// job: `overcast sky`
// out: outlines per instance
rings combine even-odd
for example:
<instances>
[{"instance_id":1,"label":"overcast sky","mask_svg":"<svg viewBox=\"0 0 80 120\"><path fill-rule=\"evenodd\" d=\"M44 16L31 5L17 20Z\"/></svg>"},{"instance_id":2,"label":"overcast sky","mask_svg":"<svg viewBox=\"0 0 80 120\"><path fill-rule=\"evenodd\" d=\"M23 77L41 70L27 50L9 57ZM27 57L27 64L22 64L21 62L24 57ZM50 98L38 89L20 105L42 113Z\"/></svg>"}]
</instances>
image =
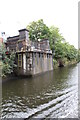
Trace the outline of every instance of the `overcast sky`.
<instances>
[{"instance_id":1,"label":"overcast sky","mask_svg":"<svg viewBox=\"0 0 80 120\"><path fill-rule=\"evenodd\" d=\"M49 26L53 25L59 28L60 29L60 33L62 33L63 37L71 44L73 44L77 49L78 45L78 1L80 0L0 0L0 31L5 32L7 36L11 36L16 35L18 34L18 30L21 29L26 28L26 27L30 22L35 21L39 19L43 19L45 24Z\"/></svg>"}]
</instances>

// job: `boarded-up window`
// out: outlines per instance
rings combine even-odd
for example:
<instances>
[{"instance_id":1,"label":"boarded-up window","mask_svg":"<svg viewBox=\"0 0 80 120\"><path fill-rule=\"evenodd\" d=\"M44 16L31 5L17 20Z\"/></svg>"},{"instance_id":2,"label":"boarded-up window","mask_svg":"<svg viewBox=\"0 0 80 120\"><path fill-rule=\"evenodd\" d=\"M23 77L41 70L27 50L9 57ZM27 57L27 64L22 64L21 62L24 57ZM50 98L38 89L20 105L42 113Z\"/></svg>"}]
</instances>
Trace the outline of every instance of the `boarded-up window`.
<instances>
[{"instance_id":1,"label":"boarded-up window","mask_svg":"<svg viewBox=\"0 0 80 120\"><path fill-rule=\"evenodd\" d=\"M18 54L18 67L22 67L22 54Z\"/></svg>"}]
</instances>

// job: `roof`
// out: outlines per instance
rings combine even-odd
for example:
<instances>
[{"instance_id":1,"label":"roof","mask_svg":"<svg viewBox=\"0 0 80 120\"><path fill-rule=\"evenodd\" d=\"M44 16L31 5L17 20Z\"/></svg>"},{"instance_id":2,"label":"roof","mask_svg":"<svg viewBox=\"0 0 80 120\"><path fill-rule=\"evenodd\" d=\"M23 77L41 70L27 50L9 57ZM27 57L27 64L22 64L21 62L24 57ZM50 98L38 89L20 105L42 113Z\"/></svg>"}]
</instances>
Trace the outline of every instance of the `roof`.
<instances>
[{"instance_id":1,"label":"roof","mask_svg":"<svg viewBox=\"0 0 80 120\"><path fill-rule=\"evenodd\" d=\"M24 31L28 31L28 32L30 31L26 29L23 29L19 30L19 32Z\"/></svg>"}]
</instances>

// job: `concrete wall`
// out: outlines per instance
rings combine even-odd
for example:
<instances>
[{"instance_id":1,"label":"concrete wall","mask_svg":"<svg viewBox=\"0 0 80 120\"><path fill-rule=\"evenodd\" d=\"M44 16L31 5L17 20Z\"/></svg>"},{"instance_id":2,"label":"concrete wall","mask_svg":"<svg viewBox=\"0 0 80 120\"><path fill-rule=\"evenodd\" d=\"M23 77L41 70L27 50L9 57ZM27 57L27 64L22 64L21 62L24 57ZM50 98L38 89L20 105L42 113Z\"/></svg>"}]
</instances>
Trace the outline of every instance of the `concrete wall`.
<instances>
[{"instance_id":1,"label":"concrete wall","mask_svg":"<svg viewBox=\"0 0 80 120\"><path fill-rule=\"evenodd\" d=\"M41 73L43 73L47 71L53 70L52 57L53 56L48 54L48 56L46 52L45 54L43 53L38 53L32 52L34 53L30 52L27 52L29 53L23 53L22 58L22 68L17 67L19 68L18 69L17 74L20 75L35 75Z\"/></svg>"},{"instance_id":2,"label":"concrete wall","mask_svg":"<svg viewBox=\"0 0 80 120\"><path fill-rule=\"evenodd\" d=\"M34 57L33 60L33 73L34 75L40 73L48 71L53 70L52 57L52 55L47 56L47 54L42 54L41 52L39 56L39 53L35 53L33 57Z\"/></svg>"}]
</instances>

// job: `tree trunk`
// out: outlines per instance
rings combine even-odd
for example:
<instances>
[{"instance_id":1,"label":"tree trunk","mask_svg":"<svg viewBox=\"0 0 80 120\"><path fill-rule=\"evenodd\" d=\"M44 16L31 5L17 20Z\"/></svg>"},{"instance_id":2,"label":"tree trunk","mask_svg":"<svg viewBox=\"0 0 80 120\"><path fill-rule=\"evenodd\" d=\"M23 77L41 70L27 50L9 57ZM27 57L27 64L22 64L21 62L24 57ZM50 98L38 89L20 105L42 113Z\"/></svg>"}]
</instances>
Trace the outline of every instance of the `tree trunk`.
<instances>
[{"instance_id":1,"label":"tree trunk","mask_svg":"<svg viewBox=\"0 0 80 120\"><path fill-rule=\"evenodd\" d=\"M57 67L64 67L63 61L60 59L58 60L59 66Z\"/></svg>"}]
</instances>

